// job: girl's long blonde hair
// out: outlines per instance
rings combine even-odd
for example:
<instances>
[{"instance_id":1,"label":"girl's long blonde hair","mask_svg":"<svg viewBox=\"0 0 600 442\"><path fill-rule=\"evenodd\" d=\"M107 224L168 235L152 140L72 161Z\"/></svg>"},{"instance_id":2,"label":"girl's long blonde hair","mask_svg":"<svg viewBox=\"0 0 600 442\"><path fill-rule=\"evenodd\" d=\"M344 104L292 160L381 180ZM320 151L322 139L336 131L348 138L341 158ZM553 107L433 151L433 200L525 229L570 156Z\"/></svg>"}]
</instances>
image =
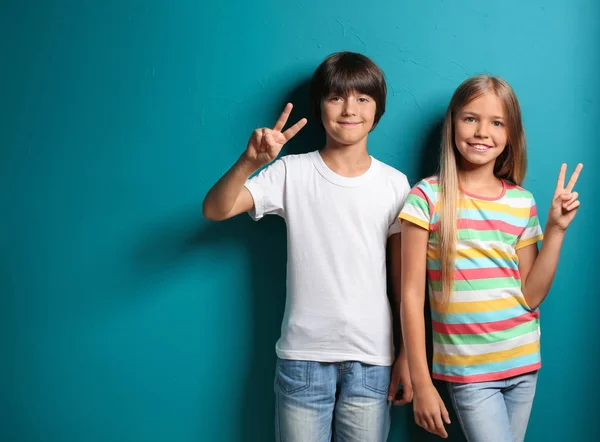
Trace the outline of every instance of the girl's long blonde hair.
<instances>
[{"instance_id":1,"label":"girl's long blonde hair","mask_svg":"<svg viewBox=\"0 0 600 442\"><path fill-rule=\"evenodd\" d=\"M508 83L498 77L483 75L479 75L468 79L459 86L452 97L445 116L442 133L440 167L439 173L441 198L440 218L438 234L442 269L442 305L447 305L453 288L457 234L457 212L460 195L458 173L458 165L459 155L456 150L454 136L454 126L455 118L462 108L475 99L488 92L494 93L504 105L508 137L507 146L503 152L496 160L494 171L496 177L508 180L517 185L521 185L524 179L526 170L526 142L523 127L519 102L513 90Z\"/></svg>"}]
</instances>

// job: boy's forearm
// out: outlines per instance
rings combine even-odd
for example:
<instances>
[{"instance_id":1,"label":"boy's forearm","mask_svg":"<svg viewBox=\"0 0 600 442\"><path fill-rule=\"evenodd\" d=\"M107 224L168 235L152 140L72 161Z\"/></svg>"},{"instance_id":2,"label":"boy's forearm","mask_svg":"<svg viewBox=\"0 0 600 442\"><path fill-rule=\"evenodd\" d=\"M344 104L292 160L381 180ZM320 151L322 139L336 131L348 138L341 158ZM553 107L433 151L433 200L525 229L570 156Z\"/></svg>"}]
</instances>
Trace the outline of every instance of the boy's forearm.
<instances>
[{"instance_id":1,"label":"boy's forearm","mask_svg":"<svg viewBox=\"0 0 600 442\"><path fill-rule=\"evenodd\" d=\"M402 307L400 295L400 289L394 291L394 295L397 315L392 315L397 317L399 323L397 327L394 327L396 332L395 341L395 345L397 352L397 356L404 355L405 351L405 347L404 342L402 330L402 321L401 317L402 313Z\"/></svg>"},{"instance_id":2,"label":"boy's forearm","mask_svg":"<svg viewBox=\"0 0 600 442\"><path fill-rule=\"evenodd\" d=\"M546 231L540 252L535 261L523 286L523 294L530 308L535 309L543 302L549 291L557 268L560 252L564 239L565 231L557 227L550 227Z\"/></svg>"},{"instance_id":3,"label":"boy's forearm","mask_svg":"<svg viewBox=\"0 0 600 442\"><path fill-rule=\"evenodd\" d=\"M232 209L245 184L248 179L257 169L255 165L249 162L242 156L238 160L219 180L210 190L206 196L203 203L203 216L208 219L215 220L223 220Z\"/></svg>"},{"instance_id":4,"label":"boy's forearm","mask_svg":"<svg viewBox=\"0 0 600 442\"><path fill-rule=\"evenodd\" d=\"M402 289L401 282L401 233L396 233L391 236L388 242L390 249L390 254L391 280L393 297L396 314L392 316L399 322L397 327L394 327L396 336L394 336L396 345L395 346L398 351L398 354L404 350L404 346L401 322L401 293Z\"/></svg>"},{"instance_id":5,"label":"boy's forearm","mask_svg":"<svg viewBox=\"0 0 600 442\"><path fill-rule=\"evenodd\" d=\"M396 307L397 317L399 322L398 327L396 327L397 332L396 341L396 347L398 351L398 356L405 354L405 346L403 337L402 324L402 308L401 291L399 277L398 275L398 279L394 280L394 284L397 288L393 289Z\"/></svg>"}]
</instances>

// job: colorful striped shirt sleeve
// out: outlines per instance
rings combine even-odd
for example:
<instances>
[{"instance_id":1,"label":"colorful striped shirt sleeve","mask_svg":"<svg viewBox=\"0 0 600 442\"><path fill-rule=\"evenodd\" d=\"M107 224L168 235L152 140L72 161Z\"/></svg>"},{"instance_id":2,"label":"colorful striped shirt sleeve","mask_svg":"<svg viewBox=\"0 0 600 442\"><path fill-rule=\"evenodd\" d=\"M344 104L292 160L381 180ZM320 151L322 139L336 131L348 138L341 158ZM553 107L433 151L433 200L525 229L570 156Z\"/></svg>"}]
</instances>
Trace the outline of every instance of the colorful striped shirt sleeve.
<instances>
[{"instance_id":1,"label":"colorful striped shirt sleeve","mask_svg":"<svg viewBox=\"0 0 600 442\"><path fill-rule=\"evenodd\" d=\"M412 189L407 198L404 206L399 215L399 219L411 222L427 230L431 230L430 228L435 205L433 199L435 195L431 186L426 180L422 180Z\"/></svg>"},{"instance_id":2,"label":"colorful striped shirt sleeve","mask_svg":"<svg viewBox=\"0 0 600 442\"><path fill-rule=\"evenodd\" d=\"M525 228L518 237L517 242L515 246L515 250L534 244L538 242L543 239L543 234L541 226L539 220L535 200L532 195L531 197L530 214L528 223Z\"/></svg>"}]
</instances>

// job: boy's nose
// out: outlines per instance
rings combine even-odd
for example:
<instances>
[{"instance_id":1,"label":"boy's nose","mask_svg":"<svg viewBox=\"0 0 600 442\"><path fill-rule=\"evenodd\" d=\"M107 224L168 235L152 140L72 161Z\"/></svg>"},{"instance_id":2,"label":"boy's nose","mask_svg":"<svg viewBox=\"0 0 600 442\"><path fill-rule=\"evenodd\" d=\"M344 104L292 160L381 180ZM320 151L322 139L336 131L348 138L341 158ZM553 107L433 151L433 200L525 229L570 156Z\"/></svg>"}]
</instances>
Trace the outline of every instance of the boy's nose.
<instances>
[{"instance_id":1,"label":"boy's nose","mask_svg":"<svg viewBox=\"0 0 600 442\"><path fill-rule=\"evenodd\" d=\"M356 105L353 99L349 98L351 99L346 99L344 102L343 111L344 115L355 115L356 111L355 107Z\"/></svg>"}]
</instances>

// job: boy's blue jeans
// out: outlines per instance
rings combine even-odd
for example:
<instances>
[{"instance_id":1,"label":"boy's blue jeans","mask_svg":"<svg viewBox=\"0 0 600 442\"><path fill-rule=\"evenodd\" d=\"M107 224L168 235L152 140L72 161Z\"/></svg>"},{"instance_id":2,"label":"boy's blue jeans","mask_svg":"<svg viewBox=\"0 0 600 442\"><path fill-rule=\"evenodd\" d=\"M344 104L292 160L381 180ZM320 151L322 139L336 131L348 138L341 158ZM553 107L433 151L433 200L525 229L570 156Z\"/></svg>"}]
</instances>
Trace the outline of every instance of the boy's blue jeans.
<instances>
[{"instance_id":1,"label":"boy's blue jeans","mask_svg":"<svg viewBox=\"0 0 600 442\"><path fill-rule=\"evenodd\" d=\"M277 442L328 442L332 440L340 442L384 442L389 432L390 422L390 404L387 399L391 370L391 366L376 366L353 362L327 363L278 359L275 378L276 414L275 425Z\"/></svg>"},{"instance_id":2,"label":"boy's blue jeans","mask_svg":"<svg viewBox=\"0 0 600 442\"><path fill-rule=\"evenodd\" d=\"M459 421L468 442L523 442L525 436L536 388L537 378L537 371L503 380L465 384L448 383L449 392Z\"/></svg>"}]
</instances>

